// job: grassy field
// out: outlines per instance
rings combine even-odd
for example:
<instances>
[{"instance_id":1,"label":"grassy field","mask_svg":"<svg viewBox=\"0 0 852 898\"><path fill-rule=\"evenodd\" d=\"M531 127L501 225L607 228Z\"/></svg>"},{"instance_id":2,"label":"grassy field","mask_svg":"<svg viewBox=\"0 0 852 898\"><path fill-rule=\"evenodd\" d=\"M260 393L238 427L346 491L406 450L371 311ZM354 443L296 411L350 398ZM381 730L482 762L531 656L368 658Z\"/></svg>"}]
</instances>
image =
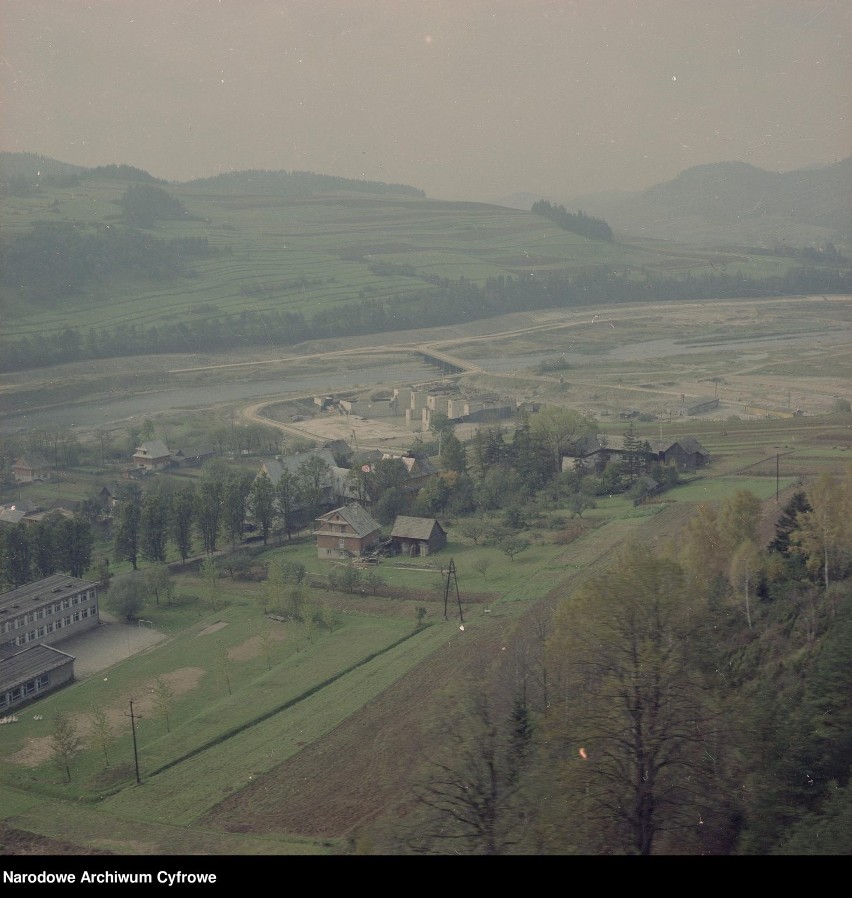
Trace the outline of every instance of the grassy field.
<instances>
[{"instance_id":1,"label":"grassy field","mask_svg":"<svg viewBox=\"0 0 852 898\"><path fill-rule=\"evenodd\" d=\"M823 470L844 471L849 452L834 421L794 421L797 450L783 456L781 469L795 462L797 472L776 478L777 424L770 421L743 422L733 433L708 428L699 437L714 447L713 463L653 504L637 507L624 497L604 497L571 524L575 538L560 539L570 516L554 507L524 534L530 545L512 560L496 547L475 545L447 522L449 543L440 554L421 560L386 559L377 569L385 584L375 591L336 592L325 586L331 565L318 559L310 539L274 542L256 552L258 564L280 558L306 565L304 598L309 608L325 608L330 629L268 617L262 582L221 579L213 607L196 572L177 574L174 605L148 605L143 613L164 637L159 643L30 706L0 730L0 817L8 826L78 845L80 853L298 855L347 853L357 819L374 819L409 767L429 745L411 698L419 694L425 710L440 689L459 687L460 664L507 649L516 623L538 605L569 596L573 582L598 571L625 542L673 538L697 504L720 501L742 488L759 495L771 515L777 498ZM73 718L82 742L68 783L50 753L51 722L60 711ZM357 761L376 796L353 799L337 779ZM92 726L95 708L105 713L112 729L106 756ZM451 558L457 571L462 617L443 576ZM163 680L172 687L167 720L155 694ZM304 795L294 789L293 771L305 768ZM137 717L135 755L129 720L130 699Z\"/></svg>"},{"instance_id":2,"label":"grassy field","mask_svg":"<svg viewBox=\"0 0 852 898\"><path fill-rule=\"evenodd\" d=\"M636 507L622 496L603 497L576 522L563 508L548 509L524 534L530 545L512 559L495 546L474 545L448 520L448 546L415 566L390 558L377 567L385 585L374 593L330 590L328 563L319 561L309 537L252 547L259 565L280 557L306 565L305 601L331 623L327 628L271 619L264 612L262 582L221 579L213 608L196 572L177 574L174 605L150 605L142 612L164 638L155 645L30 706L0 728L0 820L10 826L78 846L81 855L98 849L123 854L342 854L361 826L397 810L430 746L427 720L443 690L458 688L496 659L511 659L515 628L538 608L551 609L587 577L601 571L625 542L674 540L698 503L719 502L744 488L762 498L768 516L777 511L778 499L819 473L846 471L852 456L852 416L829 411L852 383L850 298L789 297L755 302L664 303L507 316L502 320L384 337L328 341L304 348L311 358L279 363L272 352L139 359L110 366L82 364L15 374L3 386L4 407L30 411L103 396L207 385L208 396L164 407L151 416L170 446L205 442L214 428L239 427L245 402L220 402L217 385L278 375L285 399L288 374L334 368L343 387L351 387L371 353L384 359L389 347L430 342L464 361L518 360L514 369L462 375L461 386L504 399L563 405L596 415L602 434L623 435L622 410L637 409L636 436L650 440L695 436L709 452L713 463L653 504ZM173 328L181 319L249 309L313 310L422 288L431 276L485 278L540 270L573 273L600 263L639 268L659 264L685 272L710 270L706 254L590 243L526 212L495 207L394 198L324 197L297 201L170 188L198 220L163 225L156 236L204 236L226 252L198 264L198 277L157 290L120 285L34 316L22 306L3 318L6 334L28 335L123 322ZM7 203L3 233L18 233L46 215L101 226L115 220L124 186L105 181ZM127 460L101 466L91 458L52 482L5 489L3 501L26 500L39 504L86 498L117 479ZM50 756L50 730L59 711L72 716L82 741L68 784ZM93 707L106 713L115 733L106 758L92 731ZM685 398L715 394L721 405L705 416L680 415ZM464 631L451 593L445 621L445 571L451 559L457 570ZM137 784L128 712L131 698L139 715L136 737L142 783ZM154 701L160 677L173 691L168 723ZM374 274L374 262L411 266L415 275ZM542 373L540 364L566 353L565 370ZM265 452L233 463L255 473ZM103 421L117 443L129 422ZM186 483L200 472L189 470L169 476ZM756 401L768 406L766 415L745 411ZM110 556L111 546L99 542L95 556Z\"/></svg>"}]
</instances>

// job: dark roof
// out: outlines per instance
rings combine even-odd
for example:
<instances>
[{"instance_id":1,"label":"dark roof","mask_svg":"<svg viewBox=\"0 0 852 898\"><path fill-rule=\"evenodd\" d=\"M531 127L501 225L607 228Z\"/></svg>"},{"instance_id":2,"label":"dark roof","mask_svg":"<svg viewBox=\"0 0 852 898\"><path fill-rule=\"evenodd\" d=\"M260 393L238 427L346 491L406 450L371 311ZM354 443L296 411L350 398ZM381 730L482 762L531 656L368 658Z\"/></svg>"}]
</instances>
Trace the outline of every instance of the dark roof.
<instances>
[{"instance_id":1,"label":"dark roof","mask_svg":"<svg viewBox=\"0 0 852 898\"><path fill-rule=\"evenodd\" d=\"M330 520L336 515L340 517L352 527L358 537L363 537L381 529L380 524L357 502L335 509L321 516L315 520L322 522Z\"/></svg>"},{"instance_id":2,"label":"dark roof","mask_svg":"<svg viewBox=\"0 0 852 898\"><path fill-rule=\"evenodd\" d=\"M38 676L69 664L73 664L75 657L44 644L35 644L20 648L13 654L7 654L11 647L4 645L4 651L0 658L0 683L5 690L22 684Z\"/></svg>"},{"instance_id":3,"label":"dark roof","mask_svg":"<svg viewBox=\"0 0 852 898\"><path fill-rule=\"evenodd\" d=\"M165 457L170 457L171 454L165 443L159 439L156 439L144 442L134 451L134 457L143 457L155 459L159 459Z\"/></svg>"},{"instance_id":4,"label":"dark roof","mask_svg":"<svg viewBox=\"0 0 852 898\"><path fill-rule=\"evenodd\" d=\"M31 604L46 602L54 598L55 594L62 592L72 591L76 592L87 588L97 587L97 582L76 578L66 574L55 574L28 584L23 585L0 595L0 612L6 612L18 605L22 608L25 601Z\"/></svg>"},{"instance_id":5,"label":"dark roof","mask_svg":"<svg viewBox=\"0 0 852 898\"><path fill-rule=\"evenodd\" d=\"M16 459L13 464L13 467L22 467L35 470L45 468L49 468L50 464L44 456L40 453L34 452Z\"/></svg>"},{"instance_id":6,"label":"dark roof","mask_svg":"<svg viewBox=\"0 0 852 898\"><path fill-rule=\"evenodd\" d=\"M667 447L666 451L670 451L674 446L679 445L683 451L689 454L694 454L709 455L708 451L700 444L698 440L693 437L687 436L674 441Z\"/></svg>"},{"instance_id":7,"label":"dark roof","mask_svg":"<svg viewBox=\"0 0 852 898\"><path fill-rule=\"evenodd\" d=\"M443 529L437 519L406 516L397 516L390 535L392 537L396 537L426 540L430 538L436 527L443 531Z\"/></svg>"}]
</instances>

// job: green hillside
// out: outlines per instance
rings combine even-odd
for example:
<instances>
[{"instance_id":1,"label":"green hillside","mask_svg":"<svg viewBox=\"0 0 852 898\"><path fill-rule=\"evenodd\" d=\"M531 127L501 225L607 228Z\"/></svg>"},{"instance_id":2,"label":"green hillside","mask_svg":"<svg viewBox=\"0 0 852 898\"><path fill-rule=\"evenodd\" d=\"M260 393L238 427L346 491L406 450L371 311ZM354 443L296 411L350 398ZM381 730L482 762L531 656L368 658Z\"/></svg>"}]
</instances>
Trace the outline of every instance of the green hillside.
<instances>
[{"instance_id":1,"label":"green hillside","mask_svg":"<svg viewBox=\"0 0 852 898\"><path fill-rule=\"evenodd\" d=\"M245 172L183 184L168 184L127 166L112 166L75 173L64 169L49 177L5 176L0 240L3 256L0 307L4 326L1 341L7 369L29 367L33 358L54 362L165 351L182 352L242 345L289 345L304 339L469 320L521 309L662 296L667 282L699 284L699 295L754 294L753 282L773 279L771 292L786 292L783 282L797 266L796 259L588 239L532 212L485 204L429 200L415 189L299 173ZM839 268L827 265L810 291L831 293ZM153 201L140 211L140 195Z\"/></svg>"}]
</instances>

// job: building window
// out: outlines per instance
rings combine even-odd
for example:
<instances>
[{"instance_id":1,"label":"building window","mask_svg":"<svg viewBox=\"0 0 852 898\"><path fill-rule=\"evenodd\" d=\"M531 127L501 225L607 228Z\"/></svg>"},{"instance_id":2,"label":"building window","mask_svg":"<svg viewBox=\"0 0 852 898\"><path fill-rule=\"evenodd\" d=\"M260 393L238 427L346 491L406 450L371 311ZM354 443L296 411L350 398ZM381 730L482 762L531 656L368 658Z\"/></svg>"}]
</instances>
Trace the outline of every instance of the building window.
<instances>
[{"instance_id":1,"label":"building window","mask_svg":"<svg viewBox=\"0 0 852 898\"><path fill-rule=\"evenodd\" d=\"M49 684L49 674L43 674L37 678L36 683L39 689L47 688Z\"/></svg>"},{"instance_id":2,"label":"building window","mask_svg":"<svg viewBox=\"0 0 852 898\"><path fill-rule=\"evenodd\" d=\"M44 637L46 632L45 626L42 626L37 629L36 634L37 632L37 637L40 638Z\"/></svg>"}]
</instances>

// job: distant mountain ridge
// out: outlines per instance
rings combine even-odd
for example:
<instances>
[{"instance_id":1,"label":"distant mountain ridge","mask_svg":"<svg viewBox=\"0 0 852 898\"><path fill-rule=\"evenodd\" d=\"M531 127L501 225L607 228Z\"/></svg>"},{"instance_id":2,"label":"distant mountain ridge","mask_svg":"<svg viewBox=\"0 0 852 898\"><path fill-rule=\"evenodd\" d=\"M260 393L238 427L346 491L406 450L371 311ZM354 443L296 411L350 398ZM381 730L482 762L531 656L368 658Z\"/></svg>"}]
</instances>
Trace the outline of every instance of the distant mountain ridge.
<instances>
[{"instance_id":1,"label":"distant mountain ridge","mask_svg":"<svg viewBox=\"0 0 852 898\"><path fill-rule=\"evenodd\" d=\"M252 194L289 197L303 197L336 191L426 197L425 192L412 186L346 178L304 171L241 170L172 184L191 187L212 187ZM23 179L47 182L77 178L95 177L116 178L124 180L145 181L166 185L170 182L155 177L143 170L125 165L108 165L89 168L70 164L37 154L0 152L0 181L7 182Z\"/></svg>"},{"instance_id":2,"label":"distant mountain ridge","mask_svg":"<svg viewBox=\"0 0 852 898\"><path fill-rule=\"evenodd\" d=\"M770 172L742 162L713 163L690 168L671 181L660 183L639 193L620 195L604 194L573 197L565 205L605 219L619 236L631 235L676 242L728 245L758 245L773 246L778 243L805 244L831 242L848 245L852 240L852 157L830 165L785 172Z\"/></svg>"},{"instance_id":3,"label":"distant mountain ridge","mask_svg":"<svg viewBox=\"0 0 852 898\"><path fill-rule=\"evenodd\" d=\"M615 191L572 197L545 197L521 193L494 199L499 205L528 210L541 199L562 204L570 212L579 212L605 220L619 241L639 238L718 247L749 246L774 248L782 243L797 246L835 244L849 250L852 245L852 156L836 163L786 172L770 172L743 162L712 163L689 168L675 178L637 193ZM425 192L412 186L346 178L303 171L242 170L173 184L301 199L319 193L341 192L426 197ZM112 177L168 184L144 171L121 164L86 168L31 153L0 152L0 183L27 180L57 181L71 178Z\"/></svg>"}]
</instances>

